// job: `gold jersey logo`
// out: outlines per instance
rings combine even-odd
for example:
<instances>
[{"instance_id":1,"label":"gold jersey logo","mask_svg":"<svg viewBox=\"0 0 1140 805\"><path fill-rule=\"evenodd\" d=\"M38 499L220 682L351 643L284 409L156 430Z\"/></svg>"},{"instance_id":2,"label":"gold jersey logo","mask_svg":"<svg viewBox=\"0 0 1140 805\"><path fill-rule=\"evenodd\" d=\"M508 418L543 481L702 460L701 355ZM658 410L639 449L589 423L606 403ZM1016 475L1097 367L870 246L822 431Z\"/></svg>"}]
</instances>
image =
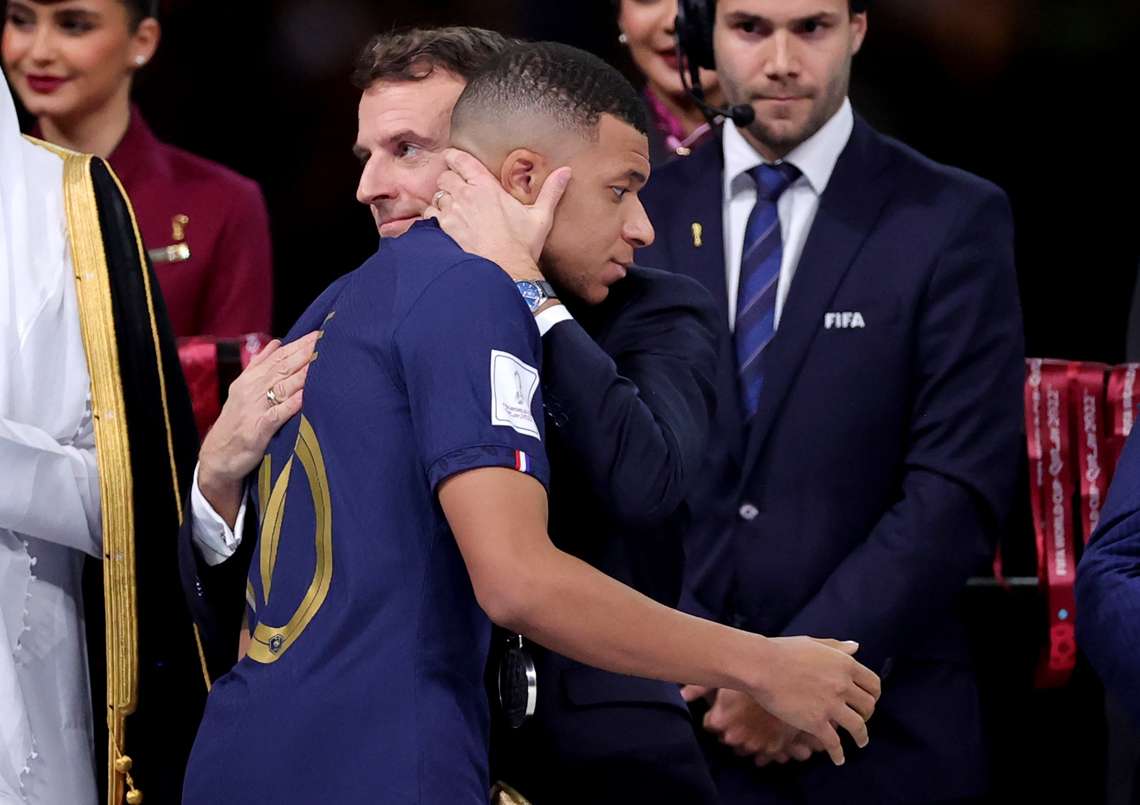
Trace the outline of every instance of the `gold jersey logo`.
<instances>
[{"instance_id":1,"label":"gold jersey logo","mask_svg":"<svg viewBox=\"0 0 1140 805\"><path fill-rule=\"evenodd\" d=\"M333 569L331 503L326 467L317 437L309 421L302 414L296 443L292 455L274 482L272 478L271 457L266 454L259 472L259 498L262 506L259 565L263 588L262 601L268 604L278 554L289 483L297 461L307 479L315 516L314 540L316 557L312 580L306 593L285 625L275 626L263 621L258 623L253 633L248 656L257 662L270 663L279 659L304 631L326 600L331 583Z\"/></svg>"}]
</instances>

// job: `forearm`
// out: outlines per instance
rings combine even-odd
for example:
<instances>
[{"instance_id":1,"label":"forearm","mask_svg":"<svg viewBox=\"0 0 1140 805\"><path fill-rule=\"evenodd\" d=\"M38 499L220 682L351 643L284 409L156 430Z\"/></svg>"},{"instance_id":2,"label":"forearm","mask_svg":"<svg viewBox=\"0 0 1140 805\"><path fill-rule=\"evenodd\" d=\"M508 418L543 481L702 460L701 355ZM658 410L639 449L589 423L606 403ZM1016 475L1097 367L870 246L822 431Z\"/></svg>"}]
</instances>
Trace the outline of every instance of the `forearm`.
<instances>
[{"instance_id":1,"label":"forearm","mask_svg":"<svg viewBox=\"0 0 1140 805\"><path fill-rule=\"evenodd\" d=\"M92 432L89 444L62 445L39 428L0 418L0 477L4 478L5 488L0 498L0 529L76 549L97 557L101 555L102 533L99 477Z\"/></svg>"},{"instance_id":2,"label":"forearm","mask_svg":"<svg viewBox=\"0 0 1140 805\"><path fill-rule=\"evenodd\" d=\"M618 521L641 527L657 525L676 510L685 497L706 442L713 405L712 383L702 374L712 362L694 343L685 345L694 352L690 360L654 348L612 359L577 323L567 323L544 336L543 396L565 444L593 482L593 491Z\"/></svg>"},{"instance_id":3,"label":"forearm","mask_svg":"<svg viewBox=\"0 0 1140 805\"><path fill-rule=\"evenodd\" d=\"M479 604L494 622L521 633L556 652L604 670L674 682L757 691L763 682L755 677L768 661L769 641L761 637L689 616L661 605L553 546L546 532L546 498L535 479L504 468L484 468L453 476L440 485L438 497L462 554Z\"/></svg>"},{"instance_id":4,"label":"forearm","mask_svg":"<svg viewBox=\"0 0 1140 805\"><path fill-rule=\"evenodd\" d=\"M543 646L592 666L619 673L686 684L749 690L755 686L756 678L743 678L748 674L760 675L768 659L766 639L670 609L621 584L574 557L549 546L527 558L523 577L515 587L519 594L504 608L501 625L521 633Z\"/></svg>"},{"instance_id":5,"label":"forearm","mask_svg":"<svg viewBox=\"0 0 1140 805\"><path fill-rule=\"evenodd\" d=\"M236 529L244 498L244 482L221 476L213 472L207 462L200 461L197 475L198 489L205 501L225 523L232 532Z\"/></svg>"},{"instance_id":6,"label":"forearm","mask_svg":"<svg viewBox=\"0 0 1140 805\"><path fill-rule=\"evenodd\" d=\"M562 325L544 337L544 398L566 446L574 453L576 462L589 475L595 494L620 521L640 523L654 520L659 509L668 514L680 504L684 469L675 439L664 424L658 421L640 398L637 386L619 374L614 361L574 322Z\"/></svg>"},{"instance_id":7,"label":"forearm","mask_svg":"<svg viewBox=\"0 0 1140 805\"><path fill-rule=\"evenodd\" d=\"M869 716L879 689L878 679L850 657L856 646L826 646L806 638L773 640L688 616L662 606L553 547L546 533L546 498L533 478L506 469L485 468L454 475L439 486L439 499L465 561L477 599L491 619L565 655L604 670L669 681L746 691L779 717L825 740L836 762L842 762L842 748L831 723L836 722L865 742L863 720ZM862 719L847 704L860 703Z\"/></svg>"},{"instance_id":8,"label":"forearm","mask_svg":"<svg viewBox=\"0 0 1140 805\"><path fill-rule=\"evenodd\" d=\"M208 566L212 567L220 564L230 558L242 544L244 518L248 500L247 494L242 485L238 508L235 516L228 517L219 513L202 491L200 480L201 469L200 464L195 470L191 494L190 518L192 539L197 553Z\"/></svg>"}]
</instances>

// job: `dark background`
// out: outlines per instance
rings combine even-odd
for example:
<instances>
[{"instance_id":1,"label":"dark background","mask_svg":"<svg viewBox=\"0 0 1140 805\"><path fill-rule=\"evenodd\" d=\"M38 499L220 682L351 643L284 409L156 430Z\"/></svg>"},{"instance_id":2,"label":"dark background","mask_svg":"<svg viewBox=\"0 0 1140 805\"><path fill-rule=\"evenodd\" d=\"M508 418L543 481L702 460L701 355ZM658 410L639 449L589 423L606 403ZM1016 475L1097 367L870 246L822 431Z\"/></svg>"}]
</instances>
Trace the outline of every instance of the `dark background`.
<instances>
[{"instance_id":1,"label":"dark background","mask_svg":"<svg viewBox=\"0 0 1140 805\"><path fill-rule=\"evenodd\" d=\"M873 5L869 40L856 61L852 94L856 109L873 124L935 158L989 178L1010 193L1016 218L1018 262L1030 355L1117 362L1123 360L1127 315L1140 257L1140 207L1134 199L1140 174L1136 131L1129 122L1137 97L1140 3L1133 0L880 0ZM527 37L557 39L593 50L629 72L629 63L619 43L610 0L422 0L413 4L359 0L182 0L164 3L164 42L136 92L144 113L161 138L228 165L261 182L270 208L276 258L276 331L283 332L330 280L360 264L377 246L369 213L354 200L358 166L350 151L354 139L358 93L348 81L355 55L371 34L403 24L476 24Z\"/></svg>"},{"instance_id":2,"label":"dark background","mask_svg":"<svg viewBox=\"0 0 1140 805\"><path fill-rule=\"evenodd\" d=\"M903 140L931 157L989 178L1010 193L1017 227L1017 257L1029 355L1116 363L1124 360L1126 327L1140 254L1138 139L1131 120L1137 93L1140 1L1123 0L875 0L868 41L856 61L852 95L856 109L881 130ZM332 279L354 268L377 247L372 217L354 198L359 164L352 155L358 94L348 80L356 53L372 34L403 24L474 24L529 38L557 39L595 51L634 76L618 39L611 0L421 0L413 5L359 0L169 0L163 3L164 39L158 55L138 84L136 97L158 137L232 167L260 182L270 209L275 251L275 331L281 334ZM1094 676L1082 665L1068 690L1033 691L1030 681L1045 622L1041 600L1035 588L974 587L965 602L976 628L997 802L1103 802L1106 746L1100 693ZM1024 522L1007 539L1007 571L1033 575L1032 534Z\"/></svg>"}]
</instances>

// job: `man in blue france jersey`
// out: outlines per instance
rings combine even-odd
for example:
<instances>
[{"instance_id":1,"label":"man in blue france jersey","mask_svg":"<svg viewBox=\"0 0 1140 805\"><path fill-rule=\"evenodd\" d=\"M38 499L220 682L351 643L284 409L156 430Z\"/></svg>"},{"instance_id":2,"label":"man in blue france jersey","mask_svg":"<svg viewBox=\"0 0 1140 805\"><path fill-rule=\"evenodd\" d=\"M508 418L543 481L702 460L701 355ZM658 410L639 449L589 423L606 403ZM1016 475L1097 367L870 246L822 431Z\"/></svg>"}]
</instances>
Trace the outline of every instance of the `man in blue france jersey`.
<instances>
[{"instance_id":1,"label":"man in blue france jersey","mask_svg":"<svg viewBox=\"0 0 1140 805\"><path fill-rule=\"evenodd\" d=\"M333 284L297 322L290 337L316 329L321 333L300 412L273 439L256 483L260 532L250 574L256 613L250 654L215 685L187 772L184 803L285 802L485 803L488 790L486 747L488 707L482 683L491 619L569 657L618 673L747 690L784 719L818 736L838 760L843 757L835 725L866 744L866 725L879 691L878 679L849 656L855 647L801 638L773 640L686 616L651 601L553 547L547 536L539 336L529 309L499 266L464 252L432 222L419 222L357 270ZM619 230L633 217L652 233L636 195L649 171L644 119L636 92L613 70L593 57L562 45L525 45L511 50L467 87L453 112L454 135L513 190L538 186L561 165L574 171L542 256L594 274L609 258L565 237L567 231ZM575 247L557 255L550 250L563 242Z\"/></svg>"}]
</instances>

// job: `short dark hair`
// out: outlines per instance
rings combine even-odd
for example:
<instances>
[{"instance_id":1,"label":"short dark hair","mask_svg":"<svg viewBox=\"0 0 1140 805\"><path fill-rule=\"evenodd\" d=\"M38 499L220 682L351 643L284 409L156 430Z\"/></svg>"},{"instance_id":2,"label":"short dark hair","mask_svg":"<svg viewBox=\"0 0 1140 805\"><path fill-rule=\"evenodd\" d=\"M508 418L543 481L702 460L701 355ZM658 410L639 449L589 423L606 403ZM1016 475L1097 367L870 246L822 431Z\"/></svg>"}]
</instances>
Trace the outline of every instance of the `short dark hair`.
<instances>
[{"instance_id":1,"label":"short dark hair","mask_svg":"<svg viewBox=\"0 0 1140 805\"><path fill-rule=\"evenodd\" d=\"M476 27L452 26L451 27L402 29L378 35L372 38L359 55L352 79L353 85L362 90L366 90L378 81L419 81L427 78L437 69L444 70L468 81L516 42L496 32Z\"/></svg>"},{"instance_id":2,"label":"short dark hair","mask_svg":"<svg viewBox=\"0 0 1140 805\"><path fill-rule=\"evenodd\" d=\"M122 0L127 10L130 23L132 30L137 29L140 23L145 19L158 16L158 10L159 0Z\"/></svg>"},{"instance_id":3,"label":"short dark hair","mask_svg":"<svg viewBox=\"0 0 1140 805\"><path fill-rule=\"evenodd\" d=\"M469 117L506 111L549 116L563 127L593 136L602 115L610 114L645 134L649 127L644 104L633 86L614 68L593 54L559 43L541 42L515 45L489 64L486 69L471 79L455 105L452 118L454 128L459 129Z\"/></svg>"}]
</instances>

